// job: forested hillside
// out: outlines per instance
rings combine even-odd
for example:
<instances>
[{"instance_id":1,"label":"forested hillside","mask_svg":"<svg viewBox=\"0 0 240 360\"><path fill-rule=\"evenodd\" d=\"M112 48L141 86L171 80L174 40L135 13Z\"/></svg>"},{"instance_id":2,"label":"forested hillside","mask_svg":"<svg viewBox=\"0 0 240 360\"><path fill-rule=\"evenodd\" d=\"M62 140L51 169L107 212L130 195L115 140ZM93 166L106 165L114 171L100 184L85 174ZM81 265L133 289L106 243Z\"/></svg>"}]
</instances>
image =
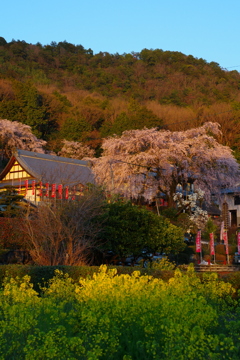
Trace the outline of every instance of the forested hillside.
<instances>
[{"instance_id":1,"label":"forested hillside","mask_svg":"<svg viewBox=\"0 0 240 360\"><path fill-rule=\"evenodd\" d=\"M151 50L145 49L138 53L120 54L111 54L103 52L94 55L92 50L65 41L48 45L36 44L29 44L24 41L12 41L8 43L0 36L0 118L18 121L31 126L36 137L46 140L49 150L58 151L62 148L61 140L80 141L96 150L96 154L100 154L101 139L114 134L121 134L123 130L155 127L173 130L185 130L194 126L198 126L207 121L217 121L222 125L223 137L218 141L235 149L237 157L240 149L240 72L223 70L216 62L207 63L204 59L199 59L178 52L164 51L160 49Z\"/></svg>"}]
</instances>

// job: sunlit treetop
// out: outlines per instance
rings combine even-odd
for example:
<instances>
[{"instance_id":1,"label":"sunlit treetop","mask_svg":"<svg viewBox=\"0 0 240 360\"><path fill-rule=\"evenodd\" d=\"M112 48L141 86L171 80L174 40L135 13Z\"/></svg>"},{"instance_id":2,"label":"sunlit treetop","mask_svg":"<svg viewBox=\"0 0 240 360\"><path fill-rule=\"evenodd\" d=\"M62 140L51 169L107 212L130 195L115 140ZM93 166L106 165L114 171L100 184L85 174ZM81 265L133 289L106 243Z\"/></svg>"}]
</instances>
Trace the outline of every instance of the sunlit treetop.
<instances>
[{"instance_id":1,"label":"sunlit treetop","mask_svg":"<svg viewBox=\"0 0 240 360\"><path fill-rule=\"evenodd\" d=\"M1 147L6 157L10 157L14 149L19 149L32 151L40 153L45 153L45 150L42 148L46 145L46 141L37 138L32 132L30 126L21 123L16 121L11 121L4 119L0 119L0 141Z\"/></svg>"},{"instance_id":2,"label":"sunlit treetop","mask_svg":"<svg viewBox=\"0 0 240 360\"><path fill-rule=\"evenodd\" d=\"M205 193L206 199L210 199L210 193L218 193L223 186L233 186L239 179L239 166L229 147L221 145L217 140L221 133L219 123L207 122L203 126L185 131L169 131L159 130L155 128L149 129L125 131L121 136L111 137L103 141L103 154L101 158L93 160L94 168L98 182L105 185L110 191L123 193L126 197L135 197L142 196L149 200L155 197L157 193L161 192L165 194L170 204L172 203L174 194L176 190L177 185L180 184L184 187L189 181L195 184L195 188L201 188Z\"/></svg>"},{"instance_id":3,"label":"sunlit treetop","mask_svg":"<svg viewBox=\"0 0 240 360\"><path fill-rule=\"evenodd\" d=\"M95 151L88 146L80 142L70 141L68 141L64 139L63 142L63 146L61 150L58 154L60 156L76 159L78 159L80 160L86 157L93 157L95 152Z\"/></svg>"}]
</instances>

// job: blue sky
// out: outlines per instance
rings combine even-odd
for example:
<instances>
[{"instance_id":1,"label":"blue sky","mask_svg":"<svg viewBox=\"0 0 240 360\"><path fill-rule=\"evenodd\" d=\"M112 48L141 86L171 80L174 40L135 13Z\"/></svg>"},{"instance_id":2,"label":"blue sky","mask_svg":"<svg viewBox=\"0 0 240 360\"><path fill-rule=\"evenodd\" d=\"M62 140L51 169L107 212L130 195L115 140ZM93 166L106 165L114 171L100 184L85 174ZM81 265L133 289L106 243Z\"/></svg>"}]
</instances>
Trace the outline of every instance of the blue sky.
<instances>
[{"instance_id":1,"label":"blue sky","mask_svg":"<svg viewBox=\"0 0 240 360\"><path fill-rule=\"evenodd\" d=\"M70 0L66 1L48 0L37 1L31 0L8 0L1 4L0 36L4 37L8 42L12 40L24 40L29 43L35 44L39 42L44 45L65 40L76 45L81 43L86 49L91 48L94 53L105 52L122 54L132 52L138 52L145 48L178 51L198 58L202 58L209 62L215 61L223 68L240 71L240 49L239 45L240 23L239 19L240 9L240 0L234 0L204 0L200 1L190 0L108 0Z\"/></svg>"}]
</instances>

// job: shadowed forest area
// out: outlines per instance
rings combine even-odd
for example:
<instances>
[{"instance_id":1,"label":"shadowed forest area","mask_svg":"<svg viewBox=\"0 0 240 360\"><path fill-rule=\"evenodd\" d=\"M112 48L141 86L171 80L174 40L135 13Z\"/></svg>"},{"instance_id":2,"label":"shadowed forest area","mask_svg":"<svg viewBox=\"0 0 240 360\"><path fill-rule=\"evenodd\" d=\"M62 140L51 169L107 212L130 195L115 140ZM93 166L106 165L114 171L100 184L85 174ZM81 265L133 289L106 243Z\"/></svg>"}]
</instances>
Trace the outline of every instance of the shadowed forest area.
<instances>
[{"instance_id":1,"label":"shadowed forest area","mask_svg":"<svg viewBox=\"0 0 240 360\"><path fill-rule=\"evenodd\" d=\"M38 43L34 45L19 40L8 42L0 36L0 118L20 122L31 126L33 132L38 138L46 140L48 149L57 152L62 148L62 140L80 141L94 149L96 156L100 156L102 138L115 134L120 135L124 130L156 127L172 130L183 130L200 125L207 121L213 121L221 124L223 135L218 141L231 147L235 152L236 157L239 158L240 141L240 98L239 90L240 84L240 72L223 70L216 62L207 63L203 58L198 59L180 52L164 51L160 49L151 50L145 49L138 53L111 54L103 52L94 55L92 50L65 41L48 45Z\"/></svg>"}]
</instances>

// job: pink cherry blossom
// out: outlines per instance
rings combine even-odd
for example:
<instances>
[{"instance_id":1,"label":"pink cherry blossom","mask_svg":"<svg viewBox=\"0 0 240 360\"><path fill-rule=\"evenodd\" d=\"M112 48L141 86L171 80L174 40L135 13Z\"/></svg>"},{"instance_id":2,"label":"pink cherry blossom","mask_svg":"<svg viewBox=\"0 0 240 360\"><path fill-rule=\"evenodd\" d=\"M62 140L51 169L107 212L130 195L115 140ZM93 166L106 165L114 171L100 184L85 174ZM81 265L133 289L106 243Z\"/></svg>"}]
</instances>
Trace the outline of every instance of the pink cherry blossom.
<instances>
[{"instance_id":1,"label":"pink cherry blossom","mask_svg":"<svg viewBox=\"0 0 240 360\"><path fill-rule=\"evenodd\" d=\"M36 136L32 134L30 126L21 123L16 121L11 121L4 119L0 119L0 142L2 154L8 158L10 157L12 153L15 148L19 149L32 151L40 153L45 153L45 150L42 148L46 145L46 141L36 138Z\"/></svg>"},{"instance_id":2,"label":"pink cherry blossom","mask_svg":"<svg viewBox=\"0 0 240 360\"><path fill-rule=\"evenodd\" d=\"M164 193L171 207L173 203L173 196L179 183L183 187L189 182L193 182L195 187L205 192L205 199L210 200L210 194L214 192L216 196L222 187L234 185L239 178L239 166L229 147L221 145L216 139L221 133L219 123L207 122L203 126L185 131L170 131L153 129L134 130L126 131L120 136L114 136L104 140L102 157L98 159L92 159L96 180L100 184L105 186L108 191L115 193L120 193L129 198L142 196L146 199L151 200L158 194Z\"/></svg>"}]
</instances>

